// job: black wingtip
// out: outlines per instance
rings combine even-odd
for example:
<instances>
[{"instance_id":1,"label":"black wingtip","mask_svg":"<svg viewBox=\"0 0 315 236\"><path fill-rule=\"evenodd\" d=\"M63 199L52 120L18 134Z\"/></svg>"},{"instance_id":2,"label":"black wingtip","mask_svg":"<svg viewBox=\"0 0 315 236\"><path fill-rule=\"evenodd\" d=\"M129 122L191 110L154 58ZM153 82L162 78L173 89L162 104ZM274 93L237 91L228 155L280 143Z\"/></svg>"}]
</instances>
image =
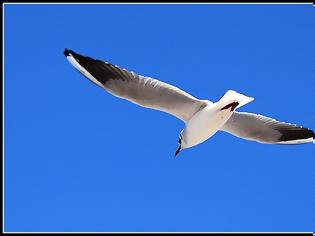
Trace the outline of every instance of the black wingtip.
<instances>
[{"instance_id":1,"label":"black wingtip","mask_svg":"<svg viewBox=\"0 0 315 236\"><path fill-rule=\"evenodd\" d=\"M311 130L306 128L300 127L293 127L295 128L287 129L278 129L282 134L282 135L279 140L280 141L287 141L300 140L313 138L314 141L315 137L315 133Z\"/></svg>"},{"instance_id":2,"label":"black wingtip","mask_svg":"<svg viewBox=\"0 0 315 236\"><path fill-rule=\"evenodd\" d=\"M69 56L72 51L67 49L65 49L64 52L64 54L66 57Z\"/></svg>"}]
</instances>

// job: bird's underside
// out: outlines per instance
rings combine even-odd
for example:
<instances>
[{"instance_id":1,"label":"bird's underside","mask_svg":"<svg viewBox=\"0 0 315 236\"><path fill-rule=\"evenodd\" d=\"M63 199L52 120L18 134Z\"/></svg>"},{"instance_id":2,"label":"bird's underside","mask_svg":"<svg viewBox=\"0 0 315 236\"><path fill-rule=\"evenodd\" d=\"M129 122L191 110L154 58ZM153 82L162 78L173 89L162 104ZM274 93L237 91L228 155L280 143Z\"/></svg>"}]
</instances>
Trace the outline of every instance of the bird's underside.
<instances>
[{"instance_id":1,"label":"bird's underside","mask_svg":"<svg viewBox=\"0 0 315 236\"><path fill-rule=\"evenodd\" d=\"M180 119L187 124L192 117L213 102L206 100L201 100L174 86L148 77L142 76L124 69L122 69L115 65L78 54L71 50L65 49L64 54L72 65L88 79L116 97L122 98L141 106L169 113ZM269 144L298 144L314 142L315 136L312 130L296 125L277 121L271 118L256 114L244 112L238 112L234 111L236 107L237 99L231 104L225 104L225 108L229 108L233 107L232 115L220 129L241 138Z\"/></svg>"}]
</instances>

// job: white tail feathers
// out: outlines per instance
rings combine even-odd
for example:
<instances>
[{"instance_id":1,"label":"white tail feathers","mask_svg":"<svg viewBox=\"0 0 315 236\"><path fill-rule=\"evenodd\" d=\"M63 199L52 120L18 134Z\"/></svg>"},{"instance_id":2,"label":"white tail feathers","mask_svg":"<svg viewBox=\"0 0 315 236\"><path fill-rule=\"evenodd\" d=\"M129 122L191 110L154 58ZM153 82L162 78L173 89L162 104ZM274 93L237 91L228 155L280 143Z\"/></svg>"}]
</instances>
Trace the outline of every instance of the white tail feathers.
<instances>
[{"instance_id":1,"label":"white tail feathers","mask_svg":"<svg viewBox=\"0 0 315 236\"><path fill-rule=\"evenodd\" d=\"M238 102L238 104L235 108L235 109L247 104L248 103L254 100L254 98L253 97L249 97L232 90L228 90L220 100L219 102L222 107L228 106L230 104L234 102Z\"/></svg>"}]
</instances>

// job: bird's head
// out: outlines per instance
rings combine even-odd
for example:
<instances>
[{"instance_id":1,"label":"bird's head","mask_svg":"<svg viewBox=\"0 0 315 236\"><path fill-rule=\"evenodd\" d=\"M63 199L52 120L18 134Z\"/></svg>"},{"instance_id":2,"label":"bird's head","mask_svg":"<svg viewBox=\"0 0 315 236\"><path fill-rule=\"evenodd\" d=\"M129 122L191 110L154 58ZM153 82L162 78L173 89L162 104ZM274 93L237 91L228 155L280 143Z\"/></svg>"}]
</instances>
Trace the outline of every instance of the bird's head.
<instances>
[{"instance_id":1,"label":"bird's head","mask_svg":"<svg viewBox=\"0 0 315 236\"><path fill-rule=\"evenodd\" d=\"M182 133L182 131L179 136L178 145L178 147L175 153L175 157L176 156L180 153L179 152L185 148L185 144L184 139Z\"/></svg>"}]
</instances>

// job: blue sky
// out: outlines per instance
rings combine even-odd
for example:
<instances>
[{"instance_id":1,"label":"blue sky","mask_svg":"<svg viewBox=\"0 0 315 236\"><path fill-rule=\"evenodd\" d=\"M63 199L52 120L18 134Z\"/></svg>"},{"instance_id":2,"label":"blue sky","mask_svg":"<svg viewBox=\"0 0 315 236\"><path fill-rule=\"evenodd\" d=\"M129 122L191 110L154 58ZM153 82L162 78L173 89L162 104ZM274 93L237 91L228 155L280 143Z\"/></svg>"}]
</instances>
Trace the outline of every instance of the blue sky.
<instances>
[{"instance_id":1,"label":"blue sky","mask_svg":"<svg viewBox=\"0 0 315 236\"><path fill-rule=\"evenodd\" d=\"M180 153L179 158L174 158L179 133L184 126L181 121L165 113L142 108L113 96L88 81L73 68L63 55L64 47L82 54L108 61L131 70L175 85L199 98L216 101L230 88L256 99L239 110L254 112L315 129L314 93L315 89L315 54L314 7L310 5L4 5L4 93L4 129L5 231L315 231L315 150L312 144L292 146L265 145L236 138L229 134L220 132L204 143Z\"/></svg>"}]
</instances>

